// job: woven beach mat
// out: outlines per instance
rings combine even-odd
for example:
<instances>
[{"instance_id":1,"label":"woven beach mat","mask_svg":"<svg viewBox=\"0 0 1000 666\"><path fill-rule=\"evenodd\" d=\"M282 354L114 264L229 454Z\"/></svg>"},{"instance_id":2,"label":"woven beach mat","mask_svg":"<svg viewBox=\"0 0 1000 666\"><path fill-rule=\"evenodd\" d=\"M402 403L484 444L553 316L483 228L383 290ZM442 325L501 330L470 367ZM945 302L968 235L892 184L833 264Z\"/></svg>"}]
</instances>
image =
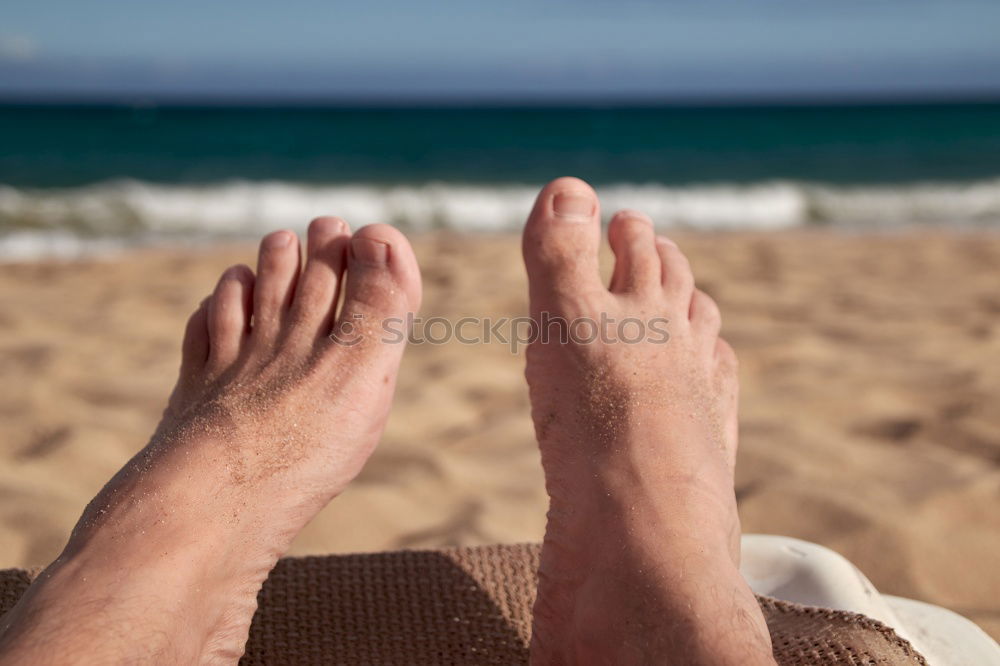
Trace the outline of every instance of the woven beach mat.
<instances>
[{"instance_id":1,"label":"woven beach mat","mask_svg":"<svg viewBox=\"0 0 1000 666\"><path fill-rule=\"evenodd\" d=\"M241 664L285 666L320 664L377 665L507 665L526 664L540 548L537 544L523 544L281 559L259 594L259 605ZM803 606L765 597L757 597L770 629L776 661L783 666L822 664L927 664L921 656L889 627L859 614ZM0 570L0 614L13 606L28 587L33 574L23 569Z\"/></svg>"}]
</instances>

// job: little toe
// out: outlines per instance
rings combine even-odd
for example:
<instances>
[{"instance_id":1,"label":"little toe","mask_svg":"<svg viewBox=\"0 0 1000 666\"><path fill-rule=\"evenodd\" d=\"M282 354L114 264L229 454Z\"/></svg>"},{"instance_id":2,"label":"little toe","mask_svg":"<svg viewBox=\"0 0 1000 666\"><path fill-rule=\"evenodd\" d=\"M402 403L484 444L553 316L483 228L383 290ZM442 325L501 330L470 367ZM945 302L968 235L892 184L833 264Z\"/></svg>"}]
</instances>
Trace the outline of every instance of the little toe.
<instances>
[{"instance_id":1,"label":"little toe","mask_svg":"<svg viewBox=\"0 0 1000 666\"><path fill-rule=\"evenodd\" d=\"M350 241L350 233L347 223L337 217L320 217L312 221L308 230L307 259L296 289L290 319L296 325L295 337L312 344L319 338L327 335L334 319Z\"/></svg>"},{"instance_id":2,"label":"little toe","mask_svg":"<svg viewBox=\"0 0 1000 666\"><path fill-rule=\"evenodd\" d=\"M738 359L734 350L726 340L718 338L715 344L714 353L720 381L720 394L725 402L725 410L726 417L723 427L724 445L728 462L731 468L735 466L738 446L738 404L739 400Z\"/></svg>"},{"instance_id":3,"label":"little toe","mask_svg":"<svg viewBox=\"0 0 1000 666\"><path fill-rule=\"evenodd\" d=\"M250 330L251 309L255 287L255 279L252 270L244 265L235 265L226 270L221 277L209 302L207 313L209 344L207 368L211 374L218 374L235 361L241 351Z\"/></svg>"},{"instance_id":4,"label":"little toe","mask_svg":"<svg viewBox=\"0 0 1000 666\"><path fill-rule=\"evenodd\" d=\"M280 333L291 304L300 268L300 252L298 238L293 232L286 230L270 233L261 241L258 260L257 276L253 296L253 314L252 337L254 346L265 346L272 345Z\"/></svg>"},{"instance_id":5,"label":"little toe","mask_svg":"<svg viewBox=\"0 0 1000 666\"><path fill-rule=\"evenodd\" d=\"M600 239L599 204L596 194L588 184L576 178L558 178L544 187L538 197L524 229L522 248L529 280L529 289L532 309L536 314L543 309L558 306L561 300L573 299L600 292L606 293L599 277L598 254Z\"/></svg>"},{"instance_id":6,"label":"little toe","mask_svg":"<svg viewBox=\"0 0 1000 666\"><path fill-rule=\"evenodd\" d=\"M610 290L614 293L641 293L649 291L661 284L661 262L656 246L652 220L640 211L624 210L615 214L610 223L608 232L609 242L616 259L615 266L611 281Z\"/></svg>"},{"instance_id":7,"label":"little toe","mask_svg":"<svg viewBox=\"0 0 1000 666\"><path fill-rule=\"evenodd\" d=\"M687 311L694 291L694 278L689 261L673 241L663 236L657 236L655 244L661 263L661 283L668 298L677 309L678 313Z\"/></svg>"},{"instance_id":8,"label":"little toe","mask_svg":"<svg viewBox=\"0 0 1000 666\"><path fill-rule=\"evenodd\" d=\"M185 381L198 374L203 370L208 357L209 345L208 320L208 314L210 298L205 298L189 319L186 325L182 346L182 358L180 372L181 380Z\"/></svg>"},{"instance_id":9,"label":"little toe","mask_svg":"<svg viewBox=\"0 0 1000 666\"><path fill-rule=\"evenodd\" d=\"M354 346L360 342L387 340L400 343L405 342L409 316L419 309L421 298L421 281L416 259L409 243L403 234L389 225L377 224L364 227L356 232L350 240L343 307L331 333L332 339L344 346Z\"/></svg>"}]
</instances>

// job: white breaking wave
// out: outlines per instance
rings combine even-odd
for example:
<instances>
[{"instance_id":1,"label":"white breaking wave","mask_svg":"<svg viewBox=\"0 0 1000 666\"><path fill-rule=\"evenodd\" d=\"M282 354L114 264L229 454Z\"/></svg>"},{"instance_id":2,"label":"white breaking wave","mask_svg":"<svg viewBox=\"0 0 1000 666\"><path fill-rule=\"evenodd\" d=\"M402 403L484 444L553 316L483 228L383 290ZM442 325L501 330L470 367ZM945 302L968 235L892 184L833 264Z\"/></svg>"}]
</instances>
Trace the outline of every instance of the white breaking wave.
<instances>
[{"instance_id":1,"label":"white breaking wave","mask_svg":"<svg viewBox=\"0 0 1000 666\"><path fill-rule=\"evenodd\" d=\"M168 241L187 242L254 236L281 226L302 231L309 219L326 213L344 217L355 227L374 222L387 222L408 230L453 229L471 231L502 231L519 229L537 193L537 187L512 185L482 186L436 183L419 186L337 185L239 181L206 185L163 185L125 180L67 189L27 189L0 185L0 257L72 256L137 244ZM723 230L773 230L813 224L876 228L922 224L1000 226L1000 179L961 184L913 184L894 186L845 187L787 182L772 182L741 185L668 186L659 184L606 186L598 190L606 216L618 208L637 208L649 214L660 227Z\"/></svg>"}]
</instances>

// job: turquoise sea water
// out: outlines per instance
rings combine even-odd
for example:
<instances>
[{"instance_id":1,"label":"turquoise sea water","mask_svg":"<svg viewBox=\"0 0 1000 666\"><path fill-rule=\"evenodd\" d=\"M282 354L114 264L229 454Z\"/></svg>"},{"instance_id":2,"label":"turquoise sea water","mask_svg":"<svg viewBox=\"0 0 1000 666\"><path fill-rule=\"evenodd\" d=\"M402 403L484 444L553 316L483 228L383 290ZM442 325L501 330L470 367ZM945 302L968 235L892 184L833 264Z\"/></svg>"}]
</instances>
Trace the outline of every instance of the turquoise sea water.
<instances>
[{"instance_id":1,"label":"turquoise sea water","mask_svg":"<svg viewBox=\"0 0 1000 666\"><path fill-rule=\"evenodd\" d=\"M122 177L170 183L195 183L239 178L325 183L452 181L482 183L530 183L568 172L600 184L623 183L689 184L711 182L737 183L776 179L853 184L975 180L1000 176L1000 105L656 108L614 109L384 109L125 107L0 107L0 182L18 186L69 186Z\"/></svg>"},{"instance_id":2,"label":"turquoise sea water","mask_svg":"<svg viewBox=\"0 0 1000 666\"><path fill-rule=\"evenodd\" d=\"M609 203L647 207L661 224L714 228L771 228L810 224L888 225L917 223L994 225L1000 221L1000 104L933 105L620 108L320 108L100 106L0 106L0 250L56 239L148 239L154 237L240 235L332 211L365 222L381 219L409 227L504 228L518 225L538 185L558 175L576 175L596 184Z\"/></svg>"}]
</instances>

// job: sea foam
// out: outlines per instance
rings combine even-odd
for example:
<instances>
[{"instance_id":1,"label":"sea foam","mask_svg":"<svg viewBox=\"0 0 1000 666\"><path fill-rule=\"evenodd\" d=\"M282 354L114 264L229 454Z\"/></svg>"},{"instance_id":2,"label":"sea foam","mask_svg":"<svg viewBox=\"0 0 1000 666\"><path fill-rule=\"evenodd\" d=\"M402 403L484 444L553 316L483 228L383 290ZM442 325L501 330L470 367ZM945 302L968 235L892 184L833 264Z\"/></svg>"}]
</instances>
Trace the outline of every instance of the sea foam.
<instances>
[{"instance_id":1,"label":"sea foam","mask_svg":"<svg viewBox=\"0 0 1000 666\"><path fill-rule=\"evenodd\" d=\"M374 222L387 222L409 231L443 229L482 232L519 230L537 192L536 186L518 185L477 186L446 183L407 185L338 184L325 186L286 182L256 182L238 181L201 185L169 185L123 180L67 189L29 189L0 185L0 257L24 259L47 256L70 256L138 244L172 242L186 243L252 237L281 226L301 231L310 218L325 214L339 214L355 227ZM712 230L776 230L808 225L831 225L865 229L925 224L956 226L1000 226L1000 179L968 183L849 187L779 181L752 184L671 186L619 184L598 188L605 216L619 208L635 208L647 212L661 228L686 228Z\"/></svg>"}]
</instances>

